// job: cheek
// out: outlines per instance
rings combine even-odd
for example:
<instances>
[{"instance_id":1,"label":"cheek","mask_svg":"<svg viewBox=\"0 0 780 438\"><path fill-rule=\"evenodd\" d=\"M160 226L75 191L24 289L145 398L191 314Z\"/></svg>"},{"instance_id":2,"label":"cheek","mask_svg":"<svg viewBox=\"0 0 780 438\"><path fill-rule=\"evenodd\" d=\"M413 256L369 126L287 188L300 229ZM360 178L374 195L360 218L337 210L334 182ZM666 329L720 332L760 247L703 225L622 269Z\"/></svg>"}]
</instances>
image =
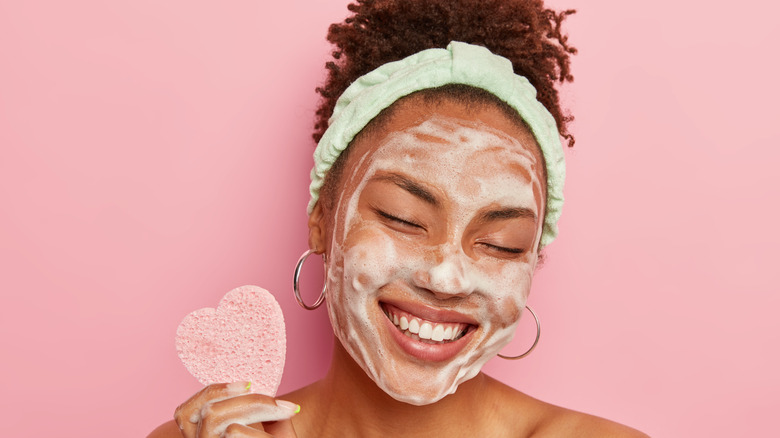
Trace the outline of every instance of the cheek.
<instances>
[{"instance_id":1,"label":"cheek","mask_svg":"<svg viewBox=\"0 0 780 438\"><path fill-rule=\"evenodd\" d=\"M484 290L488 293L484 296L486 313L485 318L493 323L498 328L508 327L516 322L520 317L530 291L533 269L531 265L525 263L500 266L493 266L485 269L485 273L482 279Z\"/></svg>"},{"instance_id":2,"label":"cheek","mask_svg":"<svg viewBox=\"0 0 780 438\"><path fill-rule=\"evenodd\" d=\"M343 258L345 287L364 293L372 292L390 282L399 275L400 270L399 263L399 255L395 243L385 234L373 228L357 226L348 231L344 245L345 250Z\"/></svg>"}]
</instances>

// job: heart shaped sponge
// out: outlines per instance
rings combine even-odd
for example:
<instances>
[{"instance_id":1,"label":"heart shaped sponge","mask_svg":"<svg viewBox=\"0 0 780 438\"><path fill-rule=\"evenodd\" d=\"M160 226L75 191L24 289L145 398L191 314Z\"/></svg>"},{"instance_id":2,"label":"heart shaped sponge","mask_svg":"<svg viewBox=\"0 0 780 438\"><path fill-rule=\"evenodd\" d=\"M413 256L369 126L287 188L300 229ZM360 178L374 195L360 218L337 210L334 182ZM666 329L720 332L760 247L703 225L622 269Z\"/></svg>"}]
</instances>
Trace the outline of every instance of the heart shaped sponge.
<instances>
[{"instance_id":1,"label":"heart shaped sponge","mask_svg":"<svg viewBox=\"0 0 780 438\"><path fill-rule=\"evenodd\" d=\"M250 285L237 288L227 293L216 308L205 308L194 311L185 317L177 329L176 344L178 354L188 371L204 385L223 382L252 381L252 391L274 396L280 383L285 362L286 340L284 321L281 308L271 293L259 287Z\"/></svg>"}]
</instances>

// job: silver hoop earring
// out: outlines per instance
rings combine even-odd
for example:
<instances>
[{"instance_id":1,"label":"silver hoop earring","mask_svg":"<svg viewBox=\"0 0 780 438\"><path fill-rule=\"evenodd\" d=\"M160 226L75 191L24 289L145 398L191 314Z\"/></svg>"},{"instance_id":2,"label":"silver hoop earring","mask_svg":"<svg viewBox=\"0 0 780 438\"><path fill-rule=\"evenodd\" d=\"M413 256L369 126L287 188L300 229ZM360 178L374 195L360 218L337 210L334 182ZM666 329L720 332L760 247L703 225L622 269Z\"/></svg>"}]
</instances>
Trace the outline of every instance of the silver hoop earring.
<instances>
[{"instance_id":1,"label":"silver hoop earring","mask_svg":"<svg viewBox=\"0 0 780 438\"><path fill-rule=\"evenodd\" d=\"M302 267L309 255L314 254L313 250L309 249L300 257L295 268L294 275L293 288L295 297L299 305L305 309L309 310L313 310L319 307L324 301L325 299L326 285L324 281L323 287L320 295L314 304L310 306L304 303L303 299L301 297L299 287L299 278ZM323 253L323 263L327 262L324 254ZM323 282L326 276L324 273L323 278Z\"/></svg>"},{"instance_id":2,"label":"silver hoop earring","mask_svg":"<svg viewBox=\"0 0 780 438\"><path fill-rule=\"evenodd\" d=\"M525 306L534 318L536 323L537 331L536 337L532 346L524 353L518 356L506 356L499 353L498 356L504 359L512 360L516 360L525 357L531 353L537 345L540 338L541 331L540 322L537 316L534 312L528 305Z\"/></svg>"}]
</instances>

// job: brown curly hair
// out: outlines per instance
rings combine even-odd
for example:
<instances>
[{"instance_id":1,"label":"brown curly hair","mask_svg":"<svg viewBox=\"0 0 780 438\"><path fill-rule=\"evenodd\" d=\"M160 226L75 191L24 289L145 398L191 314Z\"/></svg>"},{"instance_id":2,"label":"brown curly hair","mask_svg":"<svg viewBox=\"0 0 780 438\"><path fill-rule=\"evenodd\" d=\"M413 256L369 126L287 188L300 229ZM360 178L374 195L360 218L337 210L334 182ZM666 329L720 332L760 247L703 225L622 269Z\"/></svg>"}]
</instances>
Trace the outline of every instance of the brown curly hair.
<instances>
[{"instance_id":1,"label":"brown curly hair","mask_svg":"<svg viewBox=\"0 0 780 438\"><path fill-rule=\"evenodd\" d=\"M318 142L327 127L337 99L354 80L384 64L401 59L428 48L444 48L452 40L485 46L494 53L507 58L512 62L515 73L526 77L537 90L537 98L555 118L560 133L572 147L574 139L566 128L573 117L561 109L556 83L574 80L570 72L570 55L576 53L576 49L568 45L566 36L561 33L561 24L574 10L558 12L544 7L542 0L358 0L347 7L354 13L344 21L330 26L327 39L337 47L332 53L334 60L326 63L328 75L324 85L315 89L322 97L316 116L313 138Z\"/></svg>"}]
</instances>

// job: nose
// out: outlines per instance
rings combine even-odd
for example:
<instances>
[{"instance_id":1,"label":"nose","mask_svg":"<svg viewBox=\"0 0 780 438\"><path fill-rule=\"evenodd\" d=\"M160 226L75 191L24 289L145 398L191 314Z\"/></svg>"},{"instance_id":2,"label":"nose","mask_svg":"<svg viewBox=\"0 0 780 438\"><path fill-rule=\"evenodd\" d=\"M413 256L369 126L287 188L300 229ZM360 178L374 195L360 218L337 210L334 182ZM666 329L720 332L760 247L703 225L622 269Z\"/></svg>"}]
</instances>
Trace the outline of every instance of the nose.
<instances>
[{"instance_id":1,"label":"nose","mask_svg":"<svg viewBox=\"0 0 780 438\"><path fill-rule=\"evenodd\" d=\"M440 249L435 256L435 262L429 266L417 272L415 276L415 285L428 290L440 299L446 299L454 297L466 297L474 291L474 282L468 272L469 262L465 253L448 245Z\"/></svg>"}]
</instances>

